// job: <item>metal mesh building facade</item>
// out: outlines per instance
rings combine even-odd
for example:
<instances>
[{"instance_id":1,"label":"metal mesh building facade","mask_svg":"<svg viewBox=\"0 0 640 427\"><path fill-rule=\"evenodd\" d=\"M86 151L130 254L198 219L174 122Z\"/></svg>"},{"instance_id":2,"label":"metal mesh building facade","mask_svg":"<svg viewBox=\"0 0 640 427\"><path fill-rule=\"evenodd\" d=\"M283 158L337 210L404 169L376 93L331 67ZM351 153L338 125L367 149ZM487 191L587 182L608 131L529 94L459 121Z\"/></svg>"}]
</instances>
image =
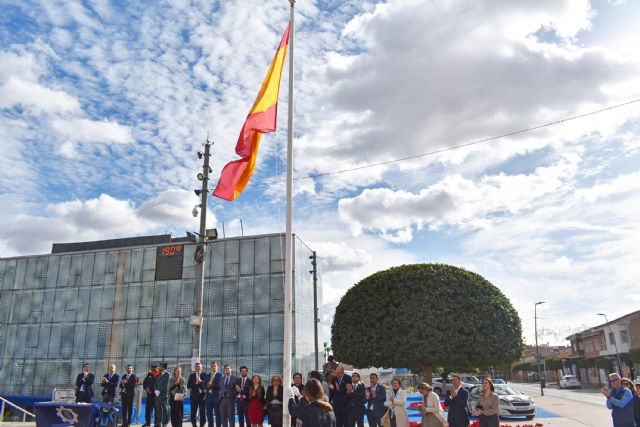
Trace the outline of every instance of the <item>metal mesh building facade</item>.
<instances>
[{"instance_id":1,"label":"metal mesh building facade","mask_svg":"<svg viewBox=\"0 0 640 427\"><path fill-rule=\"evenodd\" d=\"M136 373L143 374L150 364L165 361L171 366L181 365L185 376L190 372L193 332L189 322L195 303L195 279L194 246L182 239L172 240L166 235L79 244L55 245L52 254L0 259L0 395L49 395L54 387L71 386L83 362L89 362L97 375L105 374L108 362L116 363L118 372L127 364L132 364ZM284 329L284 234L276 234L216 240L209 244L205 266L204 321L202 332L202 360L206 367L212 359L236 367L246 364L250 372L266 376L281 373ZM303 372L313 369L315 364L313 280L310 256L312 252L298 237L294 235L294 308L293 369ZM322 292L318 285L318 307L322 306Z\"/></svg>"}]
</instances>

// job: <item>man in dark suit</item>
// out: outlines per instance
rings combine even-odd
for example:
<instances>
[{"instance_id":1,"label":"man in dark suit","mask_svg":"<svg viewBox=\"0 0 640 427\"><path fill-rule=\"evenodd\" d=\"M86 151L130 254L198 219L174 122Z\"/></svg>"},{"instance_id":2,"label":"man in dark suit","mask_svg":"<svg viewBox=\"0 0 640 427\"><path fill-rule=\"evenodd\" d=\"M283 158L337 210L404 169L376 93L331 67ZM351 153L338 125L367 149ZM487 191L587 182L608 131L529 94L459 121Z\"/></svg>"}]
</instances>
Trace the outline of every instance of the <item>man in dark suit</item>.
<instances>
[{"instance_id":1,"label":"man in dark suit","mask_svg":"<svg viewBox=\"0 0 640 427\"><path fill-rule=\"evenodd\" d=\"M132 365L127 365L126 372L123 376L120 382L120 391L122 407L122 427L128 427L131 423L132 411L135 392L135 388L137 384L137 378L133 373L133 369Z\"/></svg>"},{"instance_id":2,"label":"man in dark suit","mask_svg":"<svg viewBox=\"0 0 640 427\"><path fill-rule=\"evenodd\" d=\"M145 417L145 423L143 427L150 427L151 420L155 406L155 382L156 374L158 373L157 369L157 365L151 365L151 369L149 370L147 375L143 381L143 388L146 394Z\"/></svg>"},{"instance_id":3,"label":"man in dark suit","mask_svg":"<svg viewBox=\"0 0 640 427\"><path fill-rule=\"evenodd\" d=\"M115 403L115 397L116 389L119 383L119 375L115 373L116 369L116 364L109 364L109 370L103 377L101 382L103 403Z\"/></svg>"},{"instance_id":4,"label":"man in dark suit","mask_svg":"<svg viewBox=\"0 0 640 427\"><path fill-rule=\"evenodd\" d=\"M249 393L251 382L247 376L248 374L248 369L246 366L242 366L239 368L240 376L236 388L237 396L236 400L237 408L237 413L240 427L245 427L245 420L247 427L250 427L247 417L247 411L249 400Z\"/></svg>"},{"instance_id":5,"label":"man in dark suit","mask_svg":"<svg viewBox=\"0 0 640 427\"><path fill-rule=\"evenodd\" d=\"M76 390L75 394L77 403L90 403L93 396L93 389L92 387L95 380L95 375L89 372L90 368L90 363L84 363L82 367L82 372L77 376L76 381Z\"/></svg>"},{"instance_id":6,"label":"man in dark suit","mask_svg":"<svg viewBox=\"0 0 640 427\"><path fill-rule=\"evenodd\" d=\"M231 369L230 365L224 365L223 372L223 377L219 384L220 415L222 423L222 427L234 427L235 423L235 400L237 396L236 386L238 382L238 378L231 375Z\"/></svg>"},{"instance_id":7,"label":"man in dark suit","mask_svg":"<svg viewBox=\"0 0 640 427\"><path fill-rule=\"evenodd\" d=\"M200 423L200 427L205 427L206 421L205 402L207 378L206 374L202 374L202 365L197 361L194 366L194 372L189 377L187 383L187 387L190 391L190 416L192 427L197 427L197 420L199 415Z\"/></svg>"},{"instance_id":8,"label":"man in dark suit","mask_svg":"<svg viewBox=\"0 0 640 427\"><path fill-rule=\"evenodd\" d=\"M331 393L332 391L332 399L331 403L335 413L336 423L336 427L346 427L347 393L347 384L351 384L352 380L350 376L344 373L344 369L341 365L336 368L336 376L332 383L328 385Z\"/></svg>"},{"instance_id":9,"label":"man in dark suit","mask_svg":"<svg viewBox=\"0 0 640 427\"><path fill-rule=\"evenodd\" d=\"M469 395L467 390L461 387L461 377L453 373L452 378L453 389L448 392L444 402L449 408L447 420L450 427L469 427L469 419L467 411L467 404Z\"/></svg>"},{"instance_id":10,"label":"man in dark suit","mask_svg":"<svg viewBox=\"0 0 640 427\"><path fill-rule=\"evenodd\" d=\"M370 387L368 387L365 393L367 404L367 416L369 427L382 427L380 421L387 409L385 405L386 399L386 391L383 386L378 384L378 376L376 373L370 374Z\"/></svg>"},{"instance_id":11,"label":"man in dark suit","mask_svg":"<svg viewBox=\"0 0 640 427\"><path fill-rule=\"evenodd\" d=\"M357 425L359 427L364 427L365 399L365 385L360 382L360 377L359 373L355 372L352 375L352 384L347 384L347 388L346 392L347 396L346 413L346 422L348 427L353 427Z\"/></svg>"},{"instance_id":12,"label":"man in dark suit","mask_svg":"<svg viewBox=\"0 0 640 427\"><path fill-rule=\"evenodd\" d=\"M166 427L169 421L168 384L170 376L169 372L167 370L167 362L163 362L159 364L160 373L156 379L155 384L155 416L154 423L155 427Z\"/></svg>"},{"instance_id":13,"label":"man in dark suit","mask_svg":"<svg viewBox=\"0 0 640 427\"><path fill-rule=\"evenodd\" d=\"M215 415L215 427L221 427L222 423L220 413L219 388L223 375L218 370L218 363L214 361L210 363L211 371L207 379L206 393L206 398L205 402L206 406L206 412L208 423L208 427L214 427L214 413Z\"/></svg>"}]
</instances>

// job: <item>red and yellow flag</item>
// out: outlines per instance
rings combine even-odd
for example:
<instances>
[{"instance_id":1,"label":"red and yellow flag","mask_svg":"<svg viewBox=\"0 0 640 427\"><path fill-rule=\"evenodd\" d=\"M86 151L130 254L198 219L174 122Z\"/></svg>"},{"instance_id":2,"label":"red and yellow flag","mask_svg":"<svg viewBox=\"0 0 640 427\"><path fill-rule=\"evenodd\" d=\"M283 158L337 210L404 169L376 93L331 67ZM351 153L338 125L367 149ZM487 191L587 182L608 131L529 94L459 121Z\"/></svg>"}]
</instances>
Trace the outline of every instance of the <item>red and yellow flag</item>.
<instances>
[{"instance_id":1,"label":"red and yellow flag","mask_svg":"<svg viewBox=\"0 0 640 427\"><path fill-rule=\"evenodd\" d=\"M241 158L229 163L223 168L221 176L215 189L213 195L223 199L231 201L236 199L246 186L254 171L260 140L263 133L276 131L277 106L281 76L289 40L289 27L288 25L281 42L268 71L253 106L249 112L238 139L235 151Z\"/></svg>"}]
</instances>

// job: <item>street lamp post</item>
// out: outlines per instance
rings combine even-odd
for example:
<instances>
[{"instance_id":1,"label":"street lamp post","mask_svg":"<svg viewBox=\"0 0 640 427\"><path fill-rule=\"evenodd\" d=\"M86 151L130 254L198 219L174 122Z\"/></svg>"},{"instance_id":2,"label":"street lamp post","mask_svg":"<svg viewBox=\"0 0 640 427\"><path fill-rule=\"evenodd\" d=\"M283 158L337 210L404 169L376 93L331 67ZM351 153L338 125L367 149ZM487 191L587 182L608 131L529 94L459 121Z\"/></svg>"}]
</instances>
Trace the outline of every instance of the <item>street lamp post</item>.
<instances>
[{"instance_id":1,"label":"street lamp post","mask_svg":"<svg viewBox=\"0 0 640 427\"><path fill-rule=\"evenodd\" d=\"M535 303L534 308L534 321L535 335L536 355L536 359L537 365L540 384L540 388L541 396L544 396L544 391L540 363L540 359L538 343L537 326L537 306L546 302L540 301Z\"/></svg>"},{"instance_id":2,"label":"street lamp post","mask_svg":"<svg viewBox=\"0 0 640 427\"><path fill-rule=\"evenodd\" d=\"M203 166L202 173L198 173L198 178L201 182L201 190L195 190L196 195L200 195L201 199L200 208L200 225L195 256L196 268L195 291L196 289L194 313L191 317L191 323L194 327L194 331L192 355L192 370L195 362L200 362L201 352L201 343L203 316L204 273L207 237L206 234L206 220L207 212L209 172L210 170L209 162L211 154L211 143L207 137L204 153L199 152L198 157L203 159ZM198 214L196 206L193 212L194 217Z\"/></svg>"},{"instance_id":3,"label":"street lamp post","mask_svg":"<svg viewBox=\"0 0 640 427\"><path fill-rule=\"evenodd\" d=\"M618 372L622 377L622 370L620 357L617 345L617 340L615 336L615 334L612 327L609 323L607 316L603 313L597 313L597 315L602 316L604 317L606 322L609 326L610 333L613 333L614 340L613 341L614 347L616 352L616 356L618 367ZM606 336L605 338L605 344L606 342Z\"/></svg>"}]
</instances>

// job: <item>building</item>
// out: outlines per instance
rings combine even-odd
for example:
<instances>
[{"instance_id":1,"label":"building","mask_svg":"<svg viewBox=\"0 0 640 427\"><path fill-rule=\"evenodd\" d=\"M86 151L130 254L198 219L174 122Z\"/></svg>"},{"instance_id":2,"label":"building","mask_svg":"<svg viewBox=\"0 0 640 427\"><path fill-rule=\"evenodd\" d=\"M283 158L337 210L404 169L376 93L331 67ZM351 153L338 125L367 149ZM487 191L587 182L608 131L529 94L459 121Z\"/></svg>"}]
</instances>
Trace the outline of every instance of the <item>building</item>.
<instances>
[{"instance_id":1,"label":"building","mask_svg":"<svg viewBox=\"0 0 640 427\"><path fill-rule=\"evenodd\" d=\"M54 244L51 254L0 259L0 395L50 396L54 387L67 387L73 384L83 362L91 363L93 371L100 376L106 371L107 364L113 362L121 373L125 364L132 364L136 373L144 374L150 364L165 361L171 366L181 366L185 375L190 374L193 342L193 328L189 323L195 304L195 246L186 239L172 239L170 235L161 235L80 243ZM251 373L268 376L282 372L284 321L284 234L217 239L209 244L205 267L204 314L201 354L206 368L212 359L236 368L245 364ZM305 372L315 367L314 321L314 301L312 252L300 238L294 236L294 270L293 369ZM322 291L318 285L317 308L322 307ZM100 390L96 384L94 391L98 396Z\"/></svg>"},{"instance_id":2,"label":"building","mask_svg":"<svg viewBox=\"0 0 640 427\"><path fill-rule=\"evenodd\" d=\"M603 357L610 359L613 363L613 370L618 372L618 355L620 356L622 374L634 378L639 366L634 366L630 359L630 350L640 348L640 311L636 311L621 317L574 334L566 338L570 343L571 353L570 358L574 362L580 359L592 359ZM575 370L577 372L584 371L580 376L595 384L602 382L602 378L606 378L606 370L594 367L590 369Z\"/></svg>"},{"instance_id":3,"label":"building","mask_svg":"<svg viewBox=\"0 0 640 427\"><path fill-rule=\"evenodd\" d=\"M560 359L567 358L570 353L569 347L563 346L552 346L547 343L538 345L538 351L541 361L547 359ZM536 346L527 344L524 349L521 361L523 363L536 363Z\"/></svg>"}]
</instances>

